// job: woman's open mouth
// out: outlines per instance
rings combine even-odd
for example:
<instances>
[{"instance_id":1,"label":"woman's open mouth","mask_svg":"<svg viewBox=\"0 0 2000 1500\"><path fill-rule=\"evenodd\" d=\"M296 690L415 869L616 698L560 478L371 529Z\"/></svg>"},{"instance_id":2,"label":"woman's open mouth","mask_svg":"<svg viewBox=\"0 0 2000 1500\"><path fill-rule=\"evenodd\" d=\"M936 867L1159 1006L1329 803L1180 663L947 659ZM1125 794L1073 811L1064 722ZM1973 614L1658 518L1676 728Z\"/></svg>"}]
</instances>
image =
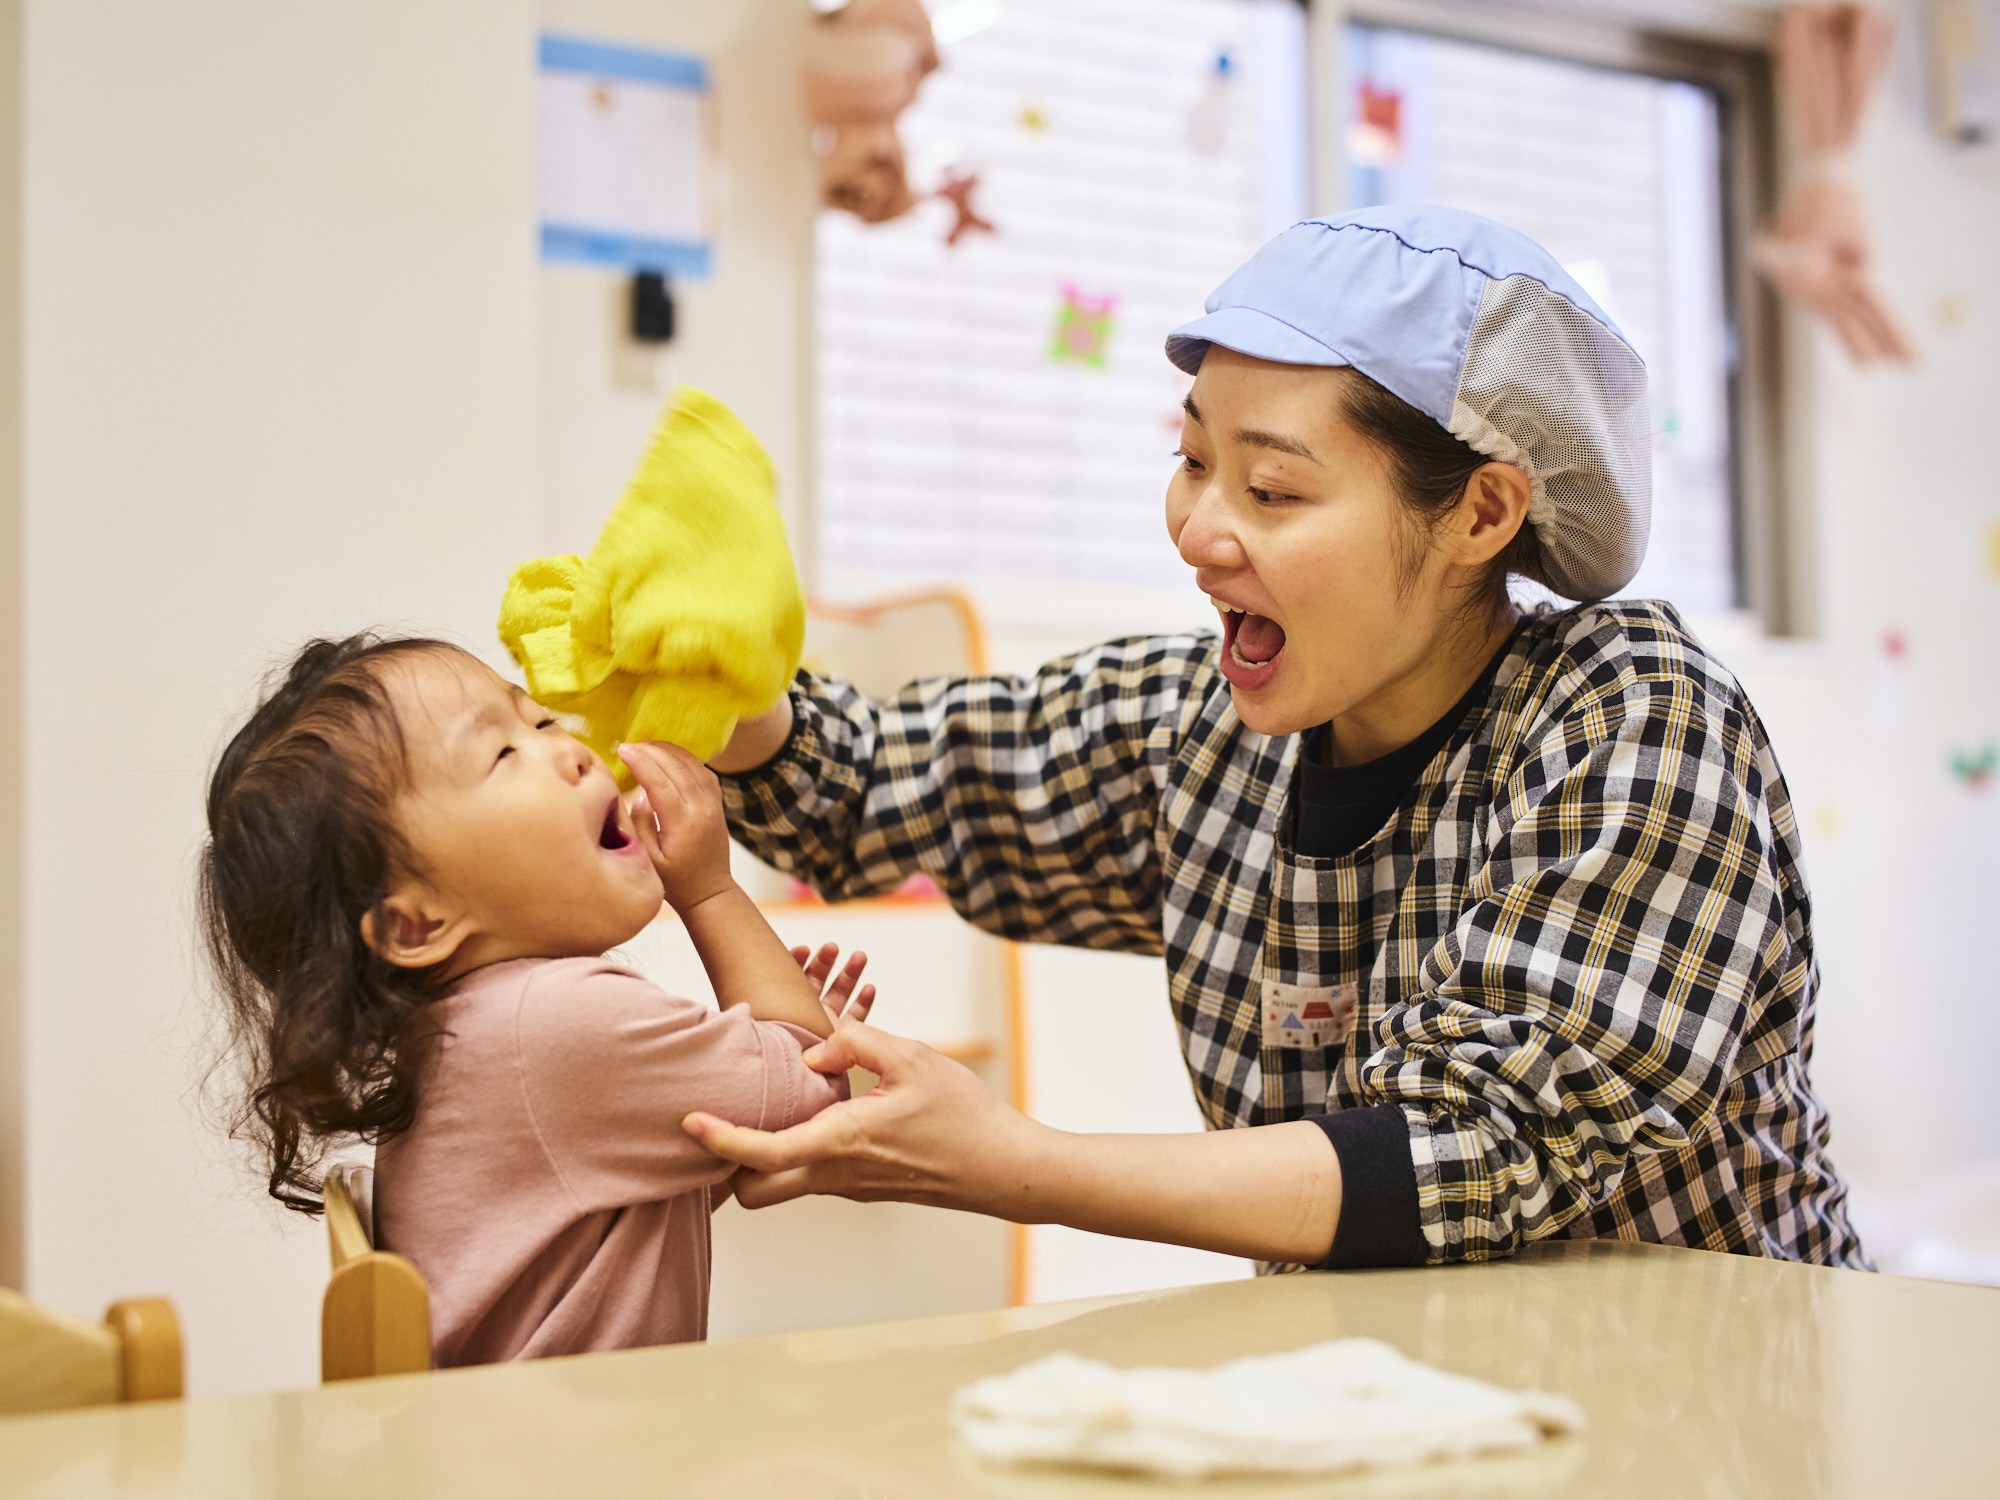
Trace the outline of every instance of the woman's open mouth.
<instances>
[{"instance_id":1,"label":"woman's open mouth","mask_svg":"<svg viewBox=\"0 0 2000 1500\"><path fill-rule=\"evenodd\" d=\"M1218 601L1222 613L1223 637L1220 666L1225 678L1236 688L1251 692L1267 684L1275 673L1286 644L1286 635L1282 626L1267 617L1241 610Z\"/></svg>"},{"instance_id":2,"label":"woman's open mouth","mask_svg":"<svg viewBox=\"0 0 2000 1500\"><path fill-rule=\"evenodd\" d=\"M621 827L619 822L620 804L615 797L607 810L599 838L599 846L609 851L621 851L630 847L635 843L634 838Z\"/></svg>"}]
</instances>

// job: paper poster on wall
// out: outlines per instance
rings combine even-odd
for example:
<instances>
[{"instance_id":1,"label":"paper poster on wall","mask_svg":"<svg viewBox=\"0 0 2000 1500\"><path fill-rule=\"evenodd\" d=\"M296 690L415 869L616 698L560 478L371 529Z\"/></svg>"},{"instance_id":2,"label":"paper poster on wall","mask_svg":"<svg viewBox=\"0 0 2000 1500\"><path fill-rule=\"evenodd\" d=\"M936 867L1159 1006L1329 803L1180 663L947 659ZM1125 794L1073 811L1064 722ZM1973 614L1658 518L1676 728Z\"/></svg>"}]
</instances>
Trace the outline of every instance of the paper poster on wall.
<instances>
[{"instance_id":1,"label":"paper poster on wall","mask_svg":"<svg viewBox=\"0 0 2000 1500\"><path fill-rule=\"evenodd\" d=\"M707 66L700 57L546 34L540 39L538 89L538 208L542 257L548 259L700 276L710 269L706 171Z\"/></svg>"}]
</instances>

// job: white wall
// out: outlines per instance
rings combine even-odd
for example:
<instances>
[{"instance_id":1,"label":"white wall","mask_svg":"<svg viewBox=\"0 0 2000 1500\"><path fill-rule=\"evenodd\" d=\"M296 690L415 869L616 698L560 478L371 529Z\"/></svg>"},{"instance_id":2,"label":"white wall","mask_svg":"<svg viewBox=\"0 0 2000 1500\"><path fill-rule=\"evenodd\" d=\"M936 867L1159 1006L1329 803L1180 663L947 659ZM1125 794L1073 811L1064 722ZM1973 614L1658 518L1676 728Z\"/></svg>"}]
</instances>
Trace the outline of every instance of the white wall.
<instances>
[{"instance_id":1,"label":"white wall","mask_svg":"<svg viewBox=\"0 0 2000 1500\"><path fill-rule=\"evenodd\" d=\"M527 0L358 0L332 8L232 0L28 0L25 48L25 632L7 642L25 670L26 1286L37 1299L90 1316L115 1296L165 1290L184 1314L196 1390L313 1381L325 1250L319 1225L265 1208L191 1107L203 1057L189 890L207 768L267 663L306 637L384 622L445 631L487 647L505 571L536 543L535 289L532 226L532 17Z\"/></svg>"}]
</instances>

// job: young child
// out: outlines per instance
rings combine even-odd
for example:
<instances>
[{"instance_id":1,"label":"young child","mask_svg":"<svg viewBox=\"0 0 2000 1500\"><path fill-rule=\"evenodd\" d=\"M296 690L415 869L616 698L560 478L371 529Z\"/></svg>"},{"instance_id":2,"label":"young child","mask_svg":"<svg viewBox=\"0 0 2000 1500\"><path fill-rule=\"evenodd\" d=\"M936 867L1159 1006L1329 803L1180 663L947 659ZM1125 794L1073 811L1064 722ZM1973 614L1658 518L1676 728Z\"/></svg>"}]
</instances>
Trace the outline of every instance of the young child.
<instances>
[{"instance_id":1,"label":"young child","mask_svg":"<svg viewBox=\"0 0 2000 1500\"><path fill-rule=\"evenodd\" d=\"M415 1263L430 1285L435 1363L450 1366L696 1339L705 1336L712 1204L726 1195L729 1170L680 1129L692 1110L771 1130L798 1123L846 1094L845 1079L814 1073L801 1054L873 1003L856 954L820 999L836 950L788 952L732 877L717 782L691 755L665 746L624 746L620 753L642 788L626 806L603 762L522 692L464 651L434 640L358 637L309 644L223 753L211 780L200 890L206 938L250 1082L242 1122L268 1153L271 1195L295 1209L318 1211L317 1166L332 1141L375 1141L377 1238ZM721 1012L672 996L604 954L656 918L663 895L680 915L714 985Z\"/></svg>"}]
</instances>

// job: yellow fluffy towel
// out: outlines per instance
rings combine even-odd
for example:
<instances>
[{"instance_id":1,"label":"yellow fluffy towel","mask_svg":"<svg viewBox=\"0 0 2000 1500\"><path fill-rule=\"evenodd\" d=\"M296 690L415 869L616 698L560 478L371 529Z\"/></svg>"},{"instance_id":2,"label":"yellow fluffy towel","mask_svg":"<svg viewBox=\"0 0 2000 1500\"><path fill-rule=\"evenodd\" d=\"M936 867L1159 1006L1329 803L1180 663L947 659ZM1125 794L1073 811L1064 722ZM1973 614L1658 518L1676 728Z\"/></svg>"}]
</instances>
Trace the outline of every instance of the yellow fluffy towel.
<instances>
[{"instance_id":1,"label":"yellow fluffy towel","mask_svg":"<svg viewBox=\"0 0 2000 1500\"><path fill-rule=\"evenodd\" d=\"M630 787L630 777L613 752L620 742L668 740L705 759L725 745L739 718L763 713L784 693L799 662L804 630L804 602L775 501L775 473L759 442L724 405L705 393L681 386L659 420L641 464L586 560L574 555L535 559L518 567L509 579L499 621L500 636L525 671L529 692L546 708L583 717L583 737Z\"/></svg>"}]
</instances>

